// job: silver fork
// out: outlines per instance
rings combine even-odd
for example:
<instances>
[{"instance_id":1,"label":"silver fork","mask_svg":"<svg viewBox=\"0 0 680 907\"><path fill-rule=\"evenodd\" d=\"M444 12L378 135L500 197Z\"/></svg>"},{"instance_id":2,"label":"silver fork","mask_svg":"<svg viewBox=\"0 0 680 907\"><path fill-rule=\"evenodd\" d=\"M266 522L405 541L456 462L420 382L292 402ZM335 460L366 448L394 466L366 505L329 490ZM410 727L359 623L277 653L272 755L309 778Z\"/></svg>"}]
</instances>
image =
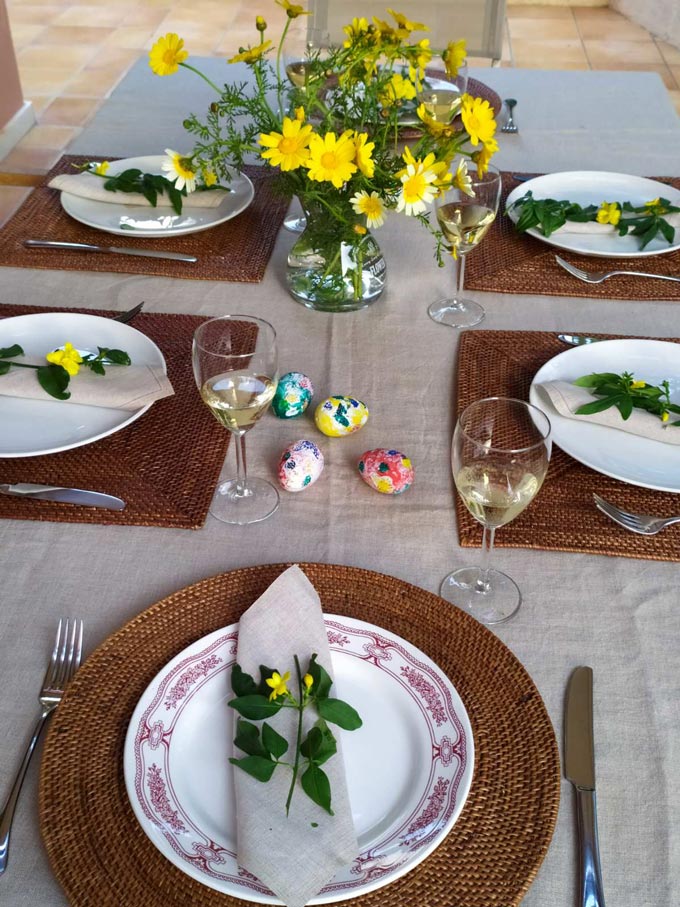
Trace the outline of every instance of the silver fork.
<instances>
[{"instance_id":1,"label":"silver fork","mask_svg":"<svg viewBox=\"0 0 680 907\"><path fill-rule=\"evenodd\" d=\"M645 278L651 278L675 282L680 282L680 277L643 272L614 270L606 272L595 271L591 272L587 272L577 267L558 256L555 256L557 263L570 274L586 283L599 284L613 276L620 275L637 276Z\"/></svg>"},{"instance_id":2,"label":"silver fork","mask_svg":"<svg viewBox=\"0 0 680 907\"><path fill-rule=\"evenodd\" d=\"M504 100L504 104L505 104L509 114L507 122L501 127L501 133L514 134L518 133L518 128L513 119L513 111L517 103L515 99L510 98Z\"/></svg>"},{"instance_id":3,"label":"silver fork","mask_svg":"<svg viewBox=\"0 0 680 907\"><path fill-rule=\"evenodd\" d=\"M11 827L15 809L24 778L33 752L45 721L61 702L67 685L80 665L82 653L83 621L79 620L60 619L57 630L55 642L47 668L39 696L41 715L36 725L8 797L0 814L0 875L4 872L7 866Z\"/></svg>"},{"instance_id":4,"label":"silver fork","mask_svg":"<svg viewBox=\"0 0 680 907\"><path fill-rule=\"evenodd\" d=\"M645 514L630 513L607 501L596 494L592 494L597 508L615 522L627 530L643 535L655 535L669 525L680 522L680 516L664 518Z\"/></svg>"},{"instance_id":5,"label":"silver fork","mask_svg":"<svg viewBox=\"0 0 680 907\"><path fill-rule=\"evenodd\" d=\"M116 316L111 320L117 321L123 323L127 323L133 319L142 309L144 305L144 300L131 309Z\"/></svg>"}]
</instances>

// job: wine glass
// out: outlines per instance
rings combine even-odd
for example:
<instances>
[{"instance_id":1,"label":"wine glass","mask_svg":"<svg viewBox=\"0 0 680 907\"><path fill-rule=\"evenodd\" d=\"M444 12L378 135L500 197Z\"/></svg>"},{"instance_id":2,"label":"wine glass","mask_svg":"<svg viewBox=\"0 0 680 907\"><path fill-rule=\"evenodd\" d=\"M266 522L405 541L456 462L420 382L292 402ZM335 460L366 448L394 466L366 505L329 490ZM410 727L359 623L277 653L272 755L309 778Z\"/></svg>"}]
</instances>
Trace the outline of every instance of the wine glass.
<instances>
[{"instance_id":1,"label":"wine glass","mask_svg":"<svg viewBox=\"0 0 680 907\"><path fill-rule=\"evenodd\" d=\"M206 321L196 330L193 340L192 357L195 380L202 398L220 424L232 433L237 454L237 476L218 485L209 512L222 522L243 525L264 520L276 511L279 505L278 490L268 481L247 476L245 437L266 411L276 391L278 376L276 337L275 329L267 321L244 315L227 315Z\"/></svg>"},{"instance_id":2,"label":"wine glass","mask_svg":"<svg viewBox=\"0 0 680 907\"><path fill-rule=\"evenodd\" d=\"M484 175L470 174L472 197L459 188L452 188L435 199L435 211L439 226L447 242L449 251L454 252L458 262L458 284L455 297L438 299L429 306L428 313L433 320L455 328L470 327L482 321L485 314L484 309L476 302L463 296L464 275L466 255L480 243L495 219L499 206L501 191L501 174L496 168L490 166Z\"/></svg>"},{"instance_id":3,"label":"wine glass","mask_svg":"<svg viewBox=\"0 0 680 907\"><path fill-rule=\"evenodd\" d=\"M459 112L462 104L462 96L467 91L468 73L467 63L463 63L459 68L456 77L450 77L445 73L433 72L428 69L423 85L417 95L417 102L425 107L426 112L437 122L450 123Z\"/></svg>"},{"instance_id":4,"label":"wine glass","mask_svg":"<svg viewBox=\"0 0 680 907\"><path fill-rule=\"evenodd\" d=\"M489 566L496 528L508 523L526 508L539 491L547 471L551 452L550 421L541 410L525 402L513 398L490 397L471 404L461 414L455 428L452 445L452 470L458 492L469 511L484 527L481 566L460 568L444 578L439 594L448 601L464 608L484 624L494 624L506 621L516 613L521 603L521 591L511 578Z\"/></svg>"}]
</instances>

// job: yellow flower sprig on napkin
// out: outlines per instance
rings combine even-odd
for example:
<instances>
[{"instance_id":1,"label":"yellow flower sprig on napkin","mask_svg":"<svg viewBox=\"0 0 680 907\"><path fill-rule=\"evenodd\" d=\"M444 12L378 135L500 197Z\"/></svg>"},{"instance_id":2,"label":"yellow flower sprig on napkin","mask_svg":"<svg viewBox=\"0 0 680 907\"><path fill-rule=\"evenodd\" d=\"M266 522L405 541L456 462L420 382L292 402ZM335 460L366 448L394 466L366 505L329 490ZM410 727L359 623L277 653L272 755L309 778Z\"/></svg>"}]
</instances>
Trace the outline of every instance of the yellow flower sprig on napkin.
<instances>
[{"instance_id":1,"label":"yellow flower sprig on napkin","mask_svg":"<svg viewBox=\"0 0 680 907\"><path fill-rule=\"evenodd\" d=\"M49 353L45 357L49 365L37 365L14 361L15 357L26 355L19 343L0 350L0 375L6 374L12 366L35 369L39 383L50 396L60 400L67 400L72 395L67 390L71 377L77 375L83 365L96 374L105 375L105 366L114 365L127 366L131 364L131 359L125 351L98 347L98 352L82 354L68 341L61 347Z\"/></svg>"},{"instance_id":2,"label":"yellow flower sprig on napkin","mask_svg":"<svg viewBox=\"0 0 680 907\"><path fill-rule=\"evenodd\" d=\"M232 669L231 684L236 697L228 705L244 717L238 719L234 744L247 755L239 758L230 758L230 762L263 783L268 782L279 765L293 769L286 805L287 816L299 774L301 787L310 799L332 816L330 782L321 765L337 753L337 743L328 722L350 731L358 729L362 724L361 718L353 707L342 700L329 697L333 679L316 660L318 655L312 654L306 673L302 674L298 655L294 656L298 689L297 699L287 687L291 675L260 665L261 680L259 684L236 663ZM296 738L292 761L282 760L290 748L289 742L265 721L261 729L251 722L272 717L283 708L298 710ZM302 740L302 723L304 710L314 705L320 717ZM300 775L302 759L305 767Z\"/></svg>"},{"instance_id":3,"label":"yellow flower sprig on napkin","mask_svg":"<svg viewBox=\"0 0 680 907\"><path fill-rule=\"evenodd\" d=\"M617 408L625 421L630 417L634 408L639 408L659 417L663 423L669 423L670 413L680 414L680 407L670 401L670 385L668 380L662 381L660 386L652 385L644 381L635 379L632 373L624 372L620 375L613 373L595 373L583 376L572 382L576 386L589 389L592 394L600 398L592 403L581 405L574 413L578 415L591 415L613 407ZM680 419L669 424L680 427Z\"/></svg>"}]
</instances>

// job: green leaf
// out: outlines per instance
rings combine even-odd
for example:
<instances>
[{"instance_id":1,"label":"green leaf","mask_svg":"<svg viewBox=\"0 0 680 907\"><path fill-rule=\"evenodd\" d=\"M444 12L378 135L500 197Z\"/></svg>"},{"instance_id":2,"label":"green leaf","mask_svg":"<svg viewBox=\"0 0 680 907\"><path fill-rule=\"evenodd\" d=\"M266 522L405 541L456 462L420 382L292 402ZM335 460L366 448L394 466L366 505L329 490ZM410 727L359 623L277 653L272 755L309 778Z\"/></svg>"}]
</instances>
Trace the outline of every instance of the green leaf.
<instances>
[{"instance_id":1,"label":"green leaf","mask_svg":"<svg viewBox=\"0 0 680 907\"><path fill-rule=\"evenodd\" d=\"M592 387L602 384L606 381L619 381L619 376L613 373L593 373L580 377L572 382L574 385L584 387Z\"/></svg>"},{"instance_id":2,"label":"green leaf","mask_svg":"<svg viewBox=\"0 0 680 907\"><path fill-rule=\"evenodd\" d=\"M624 421L628 419L632 413L633 409L633 400L629 397L624 397L620 402L616 404L619 411Z\"/></svg>"},{"instance_id":3,"label":"green leaf","mask_svg":"<svg viewBox=\"0 0 680 907\"><path fill-rule=\"evenodd\" d=\"M337 742L331 730L323 719L313 726L308 733L300 748L301 754L310 761L321 765L337 753Z\"/></svg>"},{"instance_id":4,"label":"green leaf","mask_svg":"<svg viewBox=\"0 0 680 907\"><path fill-rule=\"evenodd\" d=\"M622 395L616 395L607 397L589 404L584 404L575 410L575 414L587 415L588 414L594 414L605 410L619 403L622 398Z\"/></svg>"},{"instance_id":5,"label":"green leaf","mask_svg":"<svg viewBox=\"0 0 680 907\"><path fill-rule=\"evenodd\" d=\"M260 682L258 688L259 693L267 697L271 694L272 688L266 684L266 680L271 678L274 672L281 673L275 668L271 668L264 665L260 665Z\"/></svg>"},{"instance_id":6,"label":"green leaf","mask_svg":"<svg viewBox=\"0 0 680 907\"><path fill-rule=\"evenodd\" d=\"M101 361L94 359L85 363L90 369L93 373L100 375L105 375L105 369Z\"/></svg>"},{"instance_id":7,"label":"green leaf","mask_svg":"<svg viewBox=\"0 0 680 907\"><path fill-rule=\"evenodd\" d=\"M322 718L346 730L356 730L362 726L362 721L356 710L350 705L339 699L328 698L318 702L317 706L318 711Z\"/></svg>"},{"instance_id":8,"label":"green leaf","mask_svg":"<svg viewBox=\"0 0 680 907\"><path fill-rule=\"evenodd\" d=\"M241 718L237 719L237 732L234 740L234 744L245 753L249 755L267 757L269 752L260 739L260 732L257 726Z\"/></svg>"},{"instance_id":9,"label":"green leaf","mask_svg":"<svg viewBox=\"0 0 680 907\"><path fill-rule=\"evenodd\" d=\"M253 677L242 670L238 663L234 663L231 673L231 686L233 691L237 697L246 696L257 692L257 685Z\"/></svg>"},{"instance_id":10,"label":"green leaf","mask_svg":"<svg viewBox=\"0 0 680 907\"><path fill-rule=\"evenodd\" d=\"M316 803L331 815L334 815L331 806L331 790L329 780L324 771L312 762L302 775L300 780L303 789L309 798Z\"/></svg>"},{"instance_id":11,"label":"green leaf","mask_svg":"<svg viewBox=\"0 0 680 907\"><path fill-rule=\"evenodd\" d=\"M24 350L19 344L15 344L9 347L0 349L0 359L11 358L24 355Z\"/></svg>"},{"instance_id":12,"label":"green leaf","mask_svg":"<svg viewBox=\"0 0 680 907\"><path fill-rule=\"evenodd\" d=\"M65 400L69 399L71 395L66 389L69 385L70 377L68 373L61 365L51 364L46 366L42 366L37 369L37 376L41 385L46 392L56 399Z\"/></svg>"},{"instance_id":13,"label":"green leaf","mask_svg":"<svg viewBox=\"0 0 680 907\"><path fill-rule=\"evenodd\" d=\"M123 350L115 349L104 349L100 351L107 362L115 365L128 366L132 363L129 354Z\"/></svg>"},{"instance_id":14,"label":"green leaf","mask_svg":"<svg viewBox=\"0 0 680 907\"><path fill-rule=\"evenodd\" d=\"M270 759L255 755L250 755L240 759L234 758L229 759L230 763L237 766L259 781L264 783L269 781L275 769L277 764Z\"/></svg>"},{"instance_id":15,"label":"green leaf","mask_svg":"<svg viewBox=\"0 0 680 907\"><path fill-rule=\"evenodd\" d=\"M317 655L315 652L311 658L309 663L307 672L311 675L313 679L312 692L315 698L318 700L327 698L333 682L327 671L316 661Z\"/></svg>"},{"instance_id":16,"label":"green leaf","mask_svg":"<svg viewBox=\"0 0 680 907\"><path fill-rule=\"evenodd\" d=\"M288 749L289 745L286 739L272 728L269 724L265 722L262 728L262 742L266 751L276 759L279 759Z\"/></svg>"},{"instance_id":17,"label":"green leaf","mask_svg":"<svg viewBox=\"0 0 680 907\"><path fill-rule=\"evenodd\" d=\"M251 694L245 696L237 697L229 702L229 706L234 709L246 718L253 720L262 720L273 716L281 709L282 705L275 701L269 701L267 697L256 694Z\"/></svg>"},{"instance_id":18,"label":"green leaf","mask_svg":"<svg viewBox=\"0 0 680 907\"><path fill-rule=\"evenodd\" d=\"M183 205L183 194L173 186L167 188L168 195L173 208L178 215L181 214Z\"/></svg>"},{"instance_id":19,"label":"green leaf","mask_svg":"<svg viewBox=\"0 0 680 907\"><path fill-rule=\"evenodd\" d=\"M0 375L4 375L5 374L9 371L11 367L11 363L7 362L0 362Z\"/></svg>"}]
</instances>

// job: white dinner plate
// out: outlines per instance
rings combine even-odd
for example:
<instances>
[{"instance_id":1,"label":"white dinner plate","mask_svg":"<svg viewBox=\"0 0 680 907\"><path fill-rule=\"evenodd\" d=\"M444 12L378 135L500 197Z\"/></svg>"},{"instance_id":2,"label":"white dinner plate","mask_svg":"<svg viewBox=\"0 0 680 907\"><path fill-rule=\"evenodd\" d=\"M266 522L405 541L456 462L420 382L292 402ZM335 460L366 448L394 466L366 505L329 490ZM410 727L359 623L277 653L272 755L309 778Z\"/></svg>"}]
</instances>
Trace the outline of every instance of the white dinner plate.
<instances>
[{"instance_id":1,"label":"white dinner plate","mask_svg":"<svg viewBox=\"0 0 680 907\"><path fill-rule=\"evenodd\" d=\"M664 197L675 205L680 205L680 191L670 186L643 177L599 171L576 171L572 172L560 172L537 177L520 184L507 197L506 208L530 191L536 199L552 198L556 200L568 200L584 206L592 204L600 205L604 201L629 201L635 206L639 206L658 197ZM526 233L557 248L588 256L629 258L648 257L667 253L680 249L680 229L676 229L674 242L670 244L661 237L657 237L648 244L644 250L640 250L640 238L628 235L621 237L615 232L590 233L568 232L557 232L546 238L537 228L530 228ZM514 224L519 218L519 211L515 209L507 212Z\"/></svg>"},{"instance_id":2,"label":"white dinner plate","mask_svg":"<svg viewBox=\"0 0 680 907\"><path fill-rule=\"evenodd\" d=\"M163 237L195 233L218 225L238 215L250 205L254 196L254 186L245 174L235 174L229 186L230 191L217 208L191 207L191 195L183 201L182 213L178 215L171 207L134 206L90 200L65 192L61 192L61 205L68 215L88 226L118 235L145 237ZM108 173L113 176L129 168L138 168L143 172L162 174L161 163L164 159L164 155L157 155L125 159L111 162Z\"/></svg>"},{"instance_id":3,"label":"white dinner plate","mask_svg":"<svg viewBox=\"0 0 680 907\"><path fill-rule=\"evenodd\" d=\"M396 635L353 618L325 615L337 695L358 706L364 727L352 733L341 733L353 819L361 851L352 864L341 870L311 903L320 904L352 898L388 884L411 870L439 845L460 814L470 787L474 762L472 731L465 708L450 681L426 655ZM226 705L233 695L228 680L237 649L238 623L207 635L182 651L156 676L143 695L131 718L124 749L124 774L128 795L138 821L155 846L179 869L213 889L250 901L262 903L281 903L260 881L237 865L235 807L232 785L232 710Z\"/></svg>"},{"instance_id":4,"label":"white dinner plate","mask_svg":"<svg viewBox=\"0 0 680 907\"><path fill-rule=\"evenodd\" d=\"M144 414L151 404L132 412L93 406L80 405L56 400L47 395L45 400L15 398L1 395L2 387L0 383L0 457L28 457L64 451L96 441L118 431ZM166 369L164 357L156 344L143 334L128 325L94 315L66 313L43 313L0 319L0 349L19 343L25 354L42 357L52 350L70 341L76 349L96 352L97 346L122 349L128 353L134 365L154 365Z\"/></svg>"},{"instance_id":5,"label":"white dinner plate","mask_svg":"<svg viewBox=\"0 0 680 907\"><path fill-rule=\"evenodd\" d=\"M570 349L549 360L535 375L530 390L530 401L545 411L551 421L553 441L576 460L601 473L630 484L680 494L680 447L633 435L617 429L568 418L558 414L545 394L536 386L540 383L557 380L570 382L583 375L599 372L632 372L636 379L659 385L664 378L670 382L672 402L680 404L680 345L653 340L622 339L599 342ZM668 430L680 431L670 426Z\"/></svg>"}]
</instances>

